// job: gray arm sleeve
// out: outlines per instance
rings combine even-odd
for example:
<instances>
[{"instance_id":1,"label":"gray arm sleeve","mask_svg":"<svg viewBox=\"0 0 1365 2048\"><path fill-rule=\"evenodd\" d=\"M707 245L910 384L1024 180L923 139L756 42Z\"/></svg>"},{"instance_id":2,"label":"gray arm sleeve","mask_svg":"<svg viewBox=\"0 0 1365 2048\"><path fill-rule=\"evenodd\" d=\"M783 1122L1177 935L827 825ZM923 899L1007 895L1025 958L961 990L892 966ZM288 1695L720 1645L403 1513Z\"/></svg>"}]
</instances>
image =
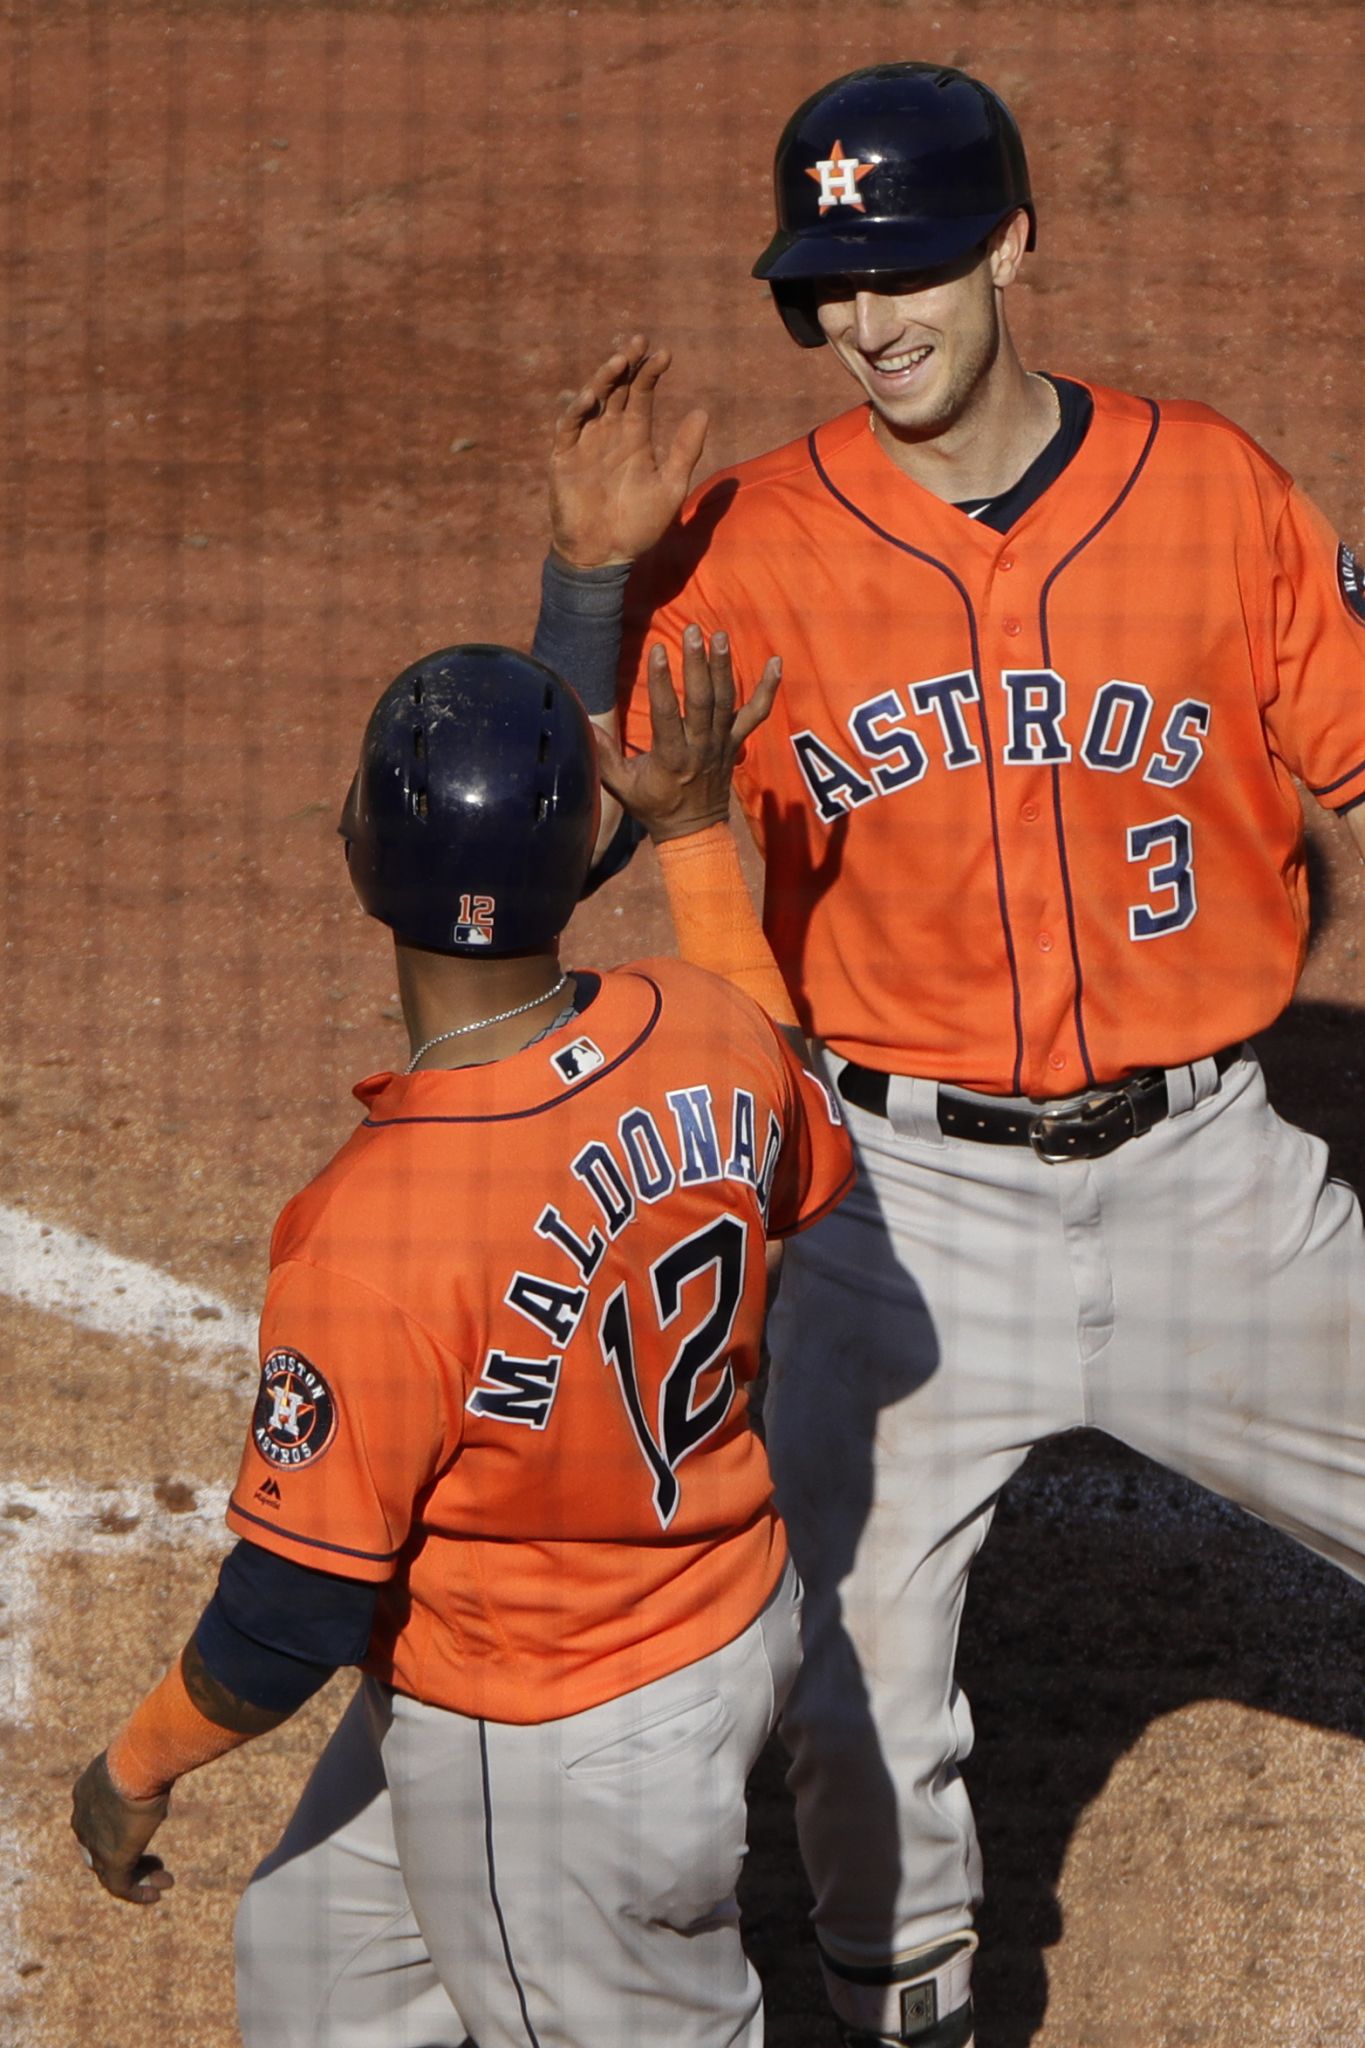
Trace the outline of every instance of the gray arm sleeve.
<instances>
[{"instance_id":1,"label":"gray arm sleeve","mask_svg":"<svg viewBox=\"0 0 1365 2048\"><path fill-rule=\"evenodd\" d=\"M591 717L610 713L615 705L625 587L632 567L629 563L592 569L574 569L550 555L543 565L541 605L531 653L562 676L574 690Z\"/></svg>"}]
</instances>

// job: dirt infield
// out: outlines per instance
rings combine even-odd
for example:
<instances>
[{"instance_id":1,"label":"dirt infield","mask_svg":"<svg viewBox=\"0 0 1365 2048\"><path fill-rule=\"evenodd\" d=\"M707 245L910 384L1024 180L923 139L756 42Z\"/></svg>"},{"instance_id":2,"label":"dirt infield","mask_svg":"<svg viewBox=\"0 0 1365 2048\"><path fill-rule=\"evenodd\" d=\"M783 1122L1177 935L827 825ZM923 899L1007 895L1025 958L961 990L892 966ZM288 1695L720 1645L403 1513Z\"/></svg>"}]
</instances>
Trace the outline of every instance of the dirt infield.
<instances>
[{"instance_id":1,"label":"dirt infield","mask_svg":"<svg viewBox=\"0 0 1365 2048\"><path fill-rule=\"evenodd\" d=\"M556 403L616 335L641 326L677 350L672 398L712 409L708 467L773 444L847 402L836 368L792 348L747 269L768 235L768 160L785 114L822 79L883 56L925 56L975 67L1015 104L1031 148L1041 241L1013 317L1028 361L1224 408L1288 463L1349 540L1365 540L1360 363L1363 24L1358 2L943 0L482 4L414 0L10 0L5 8L4 761L4 1443L0 1449L1 2045L58 2048L225 2048L234 2040L227 1935L235 1893L281 1822L342 1692L183 1788L163 1846L180 1883L170 1906L142 1915L98 1896L65 1834L69 1780L182 1642L207 1592L250 1382L240 1332L258 1297L272 1216L351 1124L350 1081L396 1058L400 1040L386 950L347 898L333 828L362 717L381 683L418 652L463 638L528 639L544 530L542 456ZM1286 1543L1095 1439L1039 1454L1007 1500L973 1588L963 1659L981 1735L972 1769L990 1875L980 2048L1296 2048L1365 2043L1365 1763L1358 1594ZM1263 1048L1282 1108L1332 1141L1341 1172L1365 1183L1359 864L1318 827L1320 932L1300 1003ZM746 1906L777 2048L826 2043L778 1762L768 1758L757 1789ZM645 861L580 917L570 954L611 960L667 943Z\"/></svg>"}]
</instances>

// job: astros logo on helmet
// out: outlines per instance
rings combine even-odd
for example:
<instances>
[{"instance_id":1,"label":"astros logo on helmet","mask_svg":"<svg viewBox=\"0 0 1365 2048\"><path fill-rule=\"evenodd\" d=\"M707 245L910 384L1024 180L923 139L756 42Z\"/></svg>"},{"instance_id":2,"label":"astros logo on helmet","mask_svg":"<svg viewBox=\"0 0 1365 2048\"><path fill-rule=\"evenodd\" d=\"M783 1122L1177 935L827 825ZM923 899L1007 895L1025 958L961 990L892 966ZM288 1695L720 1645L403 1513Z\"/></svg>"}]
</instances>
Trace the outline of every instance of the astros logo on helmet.
<instances>
[{"instance_id":1,"label":"astros logo on helmet","mask_svg":"<svg viewBox=\"0 0 1365 2048\"><path fill-rule=\"evenodd\" d=\"M811 95L792 115L778 143L774 166L778 227L752 274L767 280L789 332L803 347L820 347L825 338L815 317L814 281L824 277L930 270L955 261L981 245L1001 220L1019 208L1029 214L1029 249L1035 242L1034 212L1023 144L1011 112L988 86L951 67L905 61L852 71Z\"/></svg>"}]
</instances>

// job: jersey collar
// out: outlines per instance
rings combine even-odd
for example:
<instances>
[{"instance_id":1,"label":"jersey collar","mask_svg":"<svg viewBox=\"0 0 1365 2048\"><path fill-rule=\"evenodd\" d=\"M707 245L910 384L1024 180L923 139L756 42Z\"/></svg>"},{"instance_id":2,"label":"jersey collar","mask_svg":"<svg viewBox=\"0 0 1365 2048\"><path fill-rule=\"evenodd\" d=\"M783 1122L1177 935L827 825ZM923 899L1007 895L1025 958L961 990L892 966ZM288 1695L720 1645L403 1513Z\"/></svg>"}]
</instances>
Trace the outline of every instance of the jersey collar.
<instances>
[{"instance_id":1,"label":"jersey collar","mask_svg":"<svg viewBox=\"0 0 1365 2048\"><path fill-rule=\"evenodd\" d=\"M1153 410L1149 402L1068 378L1089 394L1095 408L1091 425L1063 471L1004 534L964 514L957 505L941 500L897 467L871 430L871 409L865 402L814 430L808 444L817 475L851 511L901 545L945 559L992 561L1010 546L1060 515L1068 533L1083 532L1106 513L1124 484L1151 430Z\"/></svg>"},{"instance_id":2,"label":"jersey collar","mask_svg":"<svg viewBox=\"0 0 1365 2048\"><path fill-rule=\"evenodd\" d=\"M513 1056L487 1064L451 1069L424 1069L409 1075L385 1070L361 1080L352 1091L366 1110L365 1127L377 1129L393 1125L435 1122L496 1122L540 1114L594 1086L618 1068L653 1031L662 1001L658 985L646 971L636 967L580 979L597 981L596 993L566 1024Z\"/></svg>"}]
</instances>

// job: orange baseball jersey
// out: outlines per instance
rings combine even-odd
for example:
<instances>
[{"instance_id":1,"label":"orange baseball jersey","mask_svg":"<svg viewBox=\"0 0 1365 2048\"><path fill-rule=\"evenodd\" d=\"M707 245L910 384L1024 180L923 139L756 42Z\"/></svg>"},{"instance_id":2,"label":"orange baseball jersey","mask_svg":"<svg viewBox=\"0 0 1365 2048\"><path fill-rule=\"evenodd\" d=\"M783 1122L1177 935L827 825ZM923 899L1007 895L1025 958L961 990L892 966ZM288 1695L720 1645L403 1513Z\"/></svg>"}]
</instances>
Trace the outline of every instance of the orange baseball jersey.
<instances>
[{"instance_id":1,"label":"orange baseball jersey","mask_svg":"<svg viewBox=\"0 0 1365 2048\"><path fill-rule=\"evenodd\" d=\"M1157 403L1092 386L1094 420L1068 467L1003 536L932 496L892 465L860 405L780 450L717 475L691 497L682 522L632 580L623 671L626 744L649 746L644 645L662 639L675 659L686 622L730 632L741 695L773 652L785 665L776 710L749 743L735 782L766 860L765 926L803 1022L847 1058L989 1092L1055 1097L1150 1066L1186 1063L1266 1027L1288 1002L1303 962L1308 916L1298 778L1332 810L1365 799L1365 594L1356 562L1284 472L1237 427L1197 403Z\"/></svg>"},{"instance_id":2,"label":"orange baseball jersey","mask_svg":"<svg viewBox=\"0 0 1365 2048\"><path fill-rule=\"evenodd\" d=\"M342 1576L384 1582L367 1670L421 1700L503 1722L540 1722L588 1708L707 1655L747 1628L777 1581L786 1555L764 1454L748 1423L746 1389L756 1370L765 1299L765 1238L803 1229L837 1201L852 1177L850 1146L832 1101L748 998L698 969L661 959L603 975L587 1008L551 1036L494 1065L371 1077L356 1089L367 1115L339 1154L280 1215L261 1326L262 1379L227 1521L237 1534L281 1555Z\"/></svg>"}]
</instances>

